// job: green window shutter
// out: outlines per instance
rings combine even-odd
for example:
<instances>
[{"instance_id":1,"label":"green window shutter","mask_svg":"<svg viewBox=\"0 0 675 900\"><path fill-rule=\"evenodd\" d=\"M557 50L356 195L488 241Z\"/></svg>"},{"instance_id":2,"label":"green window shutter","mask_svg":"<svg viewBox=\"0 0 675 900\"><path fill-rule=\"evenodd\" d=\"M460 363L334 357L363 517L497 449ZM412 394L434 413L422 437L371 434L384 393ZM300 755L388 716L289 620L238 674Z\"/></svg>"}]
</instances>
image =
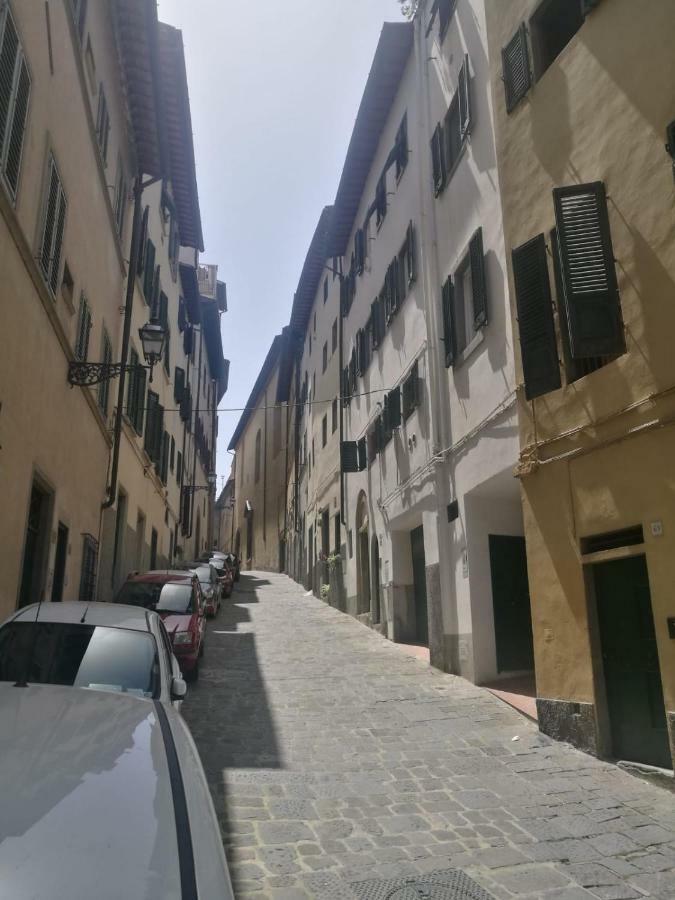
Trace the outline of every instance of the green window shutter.
<instances>
[{"instance_id":1,"label":"green window shutter","mask_svg":"<svg viewBox=\"0 0 675 900\"><path fill-rule=\"evenodd\" d=\"M543 234L539 235L512 251L512 259L516 304L526 399L530 400L560 387L561 383L549 279L545 238Z\"/></svg>"},{"instance_id":2,"label":"green window shutter","mask_svg":"<svg viewBox=\"0 0 675 900\"><path fill-rule=\"evenodd\" d=\"M454 348L455 344L454 331L454 286L451 278L449 275L443 286L442 291L443 340L445 347L445 363L446 367L452 366L454 359Z\"/></svg>"},{"instance_id":3,"label":"green window shutter","mask_svg":"<svg viewBox=\"0 0 675 900\"><path fill-rule=\"evenodd\" d=\"M348 406L350 401L349 367L345 366L341 374L341 388L342 402L343 406Z\"/></svg>"},{"instance_id":4,"label":"green window shutter","mask_svg":"<svg viewBox=\"0 0 675 900\"><path fill-rule=\"evenodd\" d=\"M155 269L155 258L156 254L155 245L149 237L146 242L144 261L143 291L146 303L151 304L153 292Z\"/></svg>"},{"instance_id":5,"label":"green window shutter","mask_svg":"<svg viewBox=\"0 0 675 900\"><path fill-rule=\"evenodd\" d=\"M55 229L51 260L51 269L49 279L49 285L53 294L56 294L59 283L60 275L62 247L65 223L66 209L66 202L64 193L59 183L59 188L55 222Z\"/></svg>"},{"instance_id":6,"label":"green window shutter","mask_svg":"<svg viewBox=\"0 0 675 900\"><path fill-rule=\"evenodd\" d=\"M365 263L365 235L363 229L358 229L355 235L355 261L356 271L360 276L363 272Z\"/></svg>"},{"instance_id":7,"label":"green window shutter","mask_svg":"<svg viewBox=\"0 0 675 900\"><path fill-rule=\"evenodd\" d=\"M168 296L162 291L159 292L158 317L160 323L166 328L168 328Z\"/></svg>"},{"instance_id":8,"label":"green window shutter","mask_svg":"<svg viewBox=\"0 0 675 900\"><path fill-rule=\"evenodd\" d=\"M20 54L19 39L11 14L7 10L2 31L2 43L0 47L0 156L3 155L6 137L11 129L11 118L10 107L12 100L17 63Z\"/></svg>"},{"instance_id":9,"label":"green window shutter","mask_svg":"<svg viewBox=\"0 0 675 900\"><path fill-rule=\"evenodd\" d=\"M366 335L364 329L358 329L355 340L356 360L356 374L359 376L364 376L366 369Z\"/></svg>"},{"instance_id":10,"label":"green window shutter","mask_svg":"<svg viewBox=\"0 0 675 900\"><path fill-rule=\"evenodd\" d=\"M506 99L506 109L509 114L521 99L525 96L531 85L531 72L526 27L522 23L517 32L502 50L503 77Z\"/></svg>"},{"instance_id":11,"label":"green window shutter","mask_svg":"<svg viewBox=\"0 0 675 900\"><path fill-rule=\"evenodd\" d=\"M367 467L367 451L366 438L364 437L357 442L358 471L364 471Z\"/></svg>"},{"instance_id":12,"label":"green window shutter","mask_svg":"<svg viewBox=\"0 0 675 900\"><path fill-rule=\"evenodd\" d=\"M147 410L146 425L144 439L144 448L151 460L153 457L153 443L155 439L155 435L157 415L157 409L159 401L158 394L148 389L147 396Z\"/></svg>"},{"instance_id":13,"label":"green window shutter","mask_svg":"<svg viewBox=\"0 0 675 900\"><path fill-rule=\"evenodd\" d=\"M146 205L143 212L139 240L137 267L137 275L141 275L144 271L146 256L148 237L149 206Z\"/></svg>"},{"instance_id":14,"label":"green window shutter","mask_svg":"<svg viewBox=\"0 0 675 900\"><path fill-rule=\"evenodd\" d=\"M344 473L355 473L359 471L359 455L356 441L342 441L340 449L341 466Z\"/></svg>"},{"instance_id":15,"label":"green window shutter","mask_svg":"<svg viewBox=\"0 0 675 900\"><path fill-rule=\"evenodd\" d=\"M388 428L392 430L401 426L401 387L397 387L387 394L387 406Z\"/></svg>"},{"instance_id":16,"label":"green window shutter","mask_svg":"<svg viewBox=\"0 0 675 900\"><path fill-rule=\"evenodd\" d=\"M439 123L436 127L433 134L431 143L432 166L435 195L438 196L442 191L445 185L446 176L445 165L445 161L443 149L443 126Z\"/></svg>"},{"instance_id":17,"label":"green window shutter","mask_svg":"<svg viewBox=\"0 0 675 900\"><path fill-rule=\"evenodd\" d=\"M193 330L191 325L188 325L185 329L183 333L183 346L185 356L190 356L193 350Z\"/></svg>"},{"instance_id":18,"label":"green window shutter","mask_svg":"<svg viewBox=\"0 0 675 900\"><path fill-rule=\"evenodd\" d=\"M28 70L25 60L21 58L17 85L13 108L8 118L8 144L6 153L5 172L6 179L12 195L15 196L18 183L22 154L23 143L31 86Z\"/></svg>"},{"instance_id":19,"label":"green window shutter","mask_svg":"<svg viewBox=\"0 0 675 900\"><path fill-rule=\"evenodd\" d=\"M133 424L136 431L139 435L143 434L145 408L146 400L146 388L147 372L144 368L140 367L136 371L135 379L136 403L136 416Z\"/></svg>"},{"instance_id":20,"label":"green window shutter","mask_svg":"<svg viewBox=\"0 0 675 900\"><path fill-rule=\"evenodd\" d=\"M161 284L161 267L158 263L155 267L153 279L150 306L150 315L152 319L158 319L161 313L160 306Z\"/></svg>"},{"instance_id":21,"label":"green window shutter","mask_svg":"<svg viewBox=\"0 0 675 900\"><path fill-rule=\"evenodd\" d=\"M406 249L407 270L408 278L408 285L411 285L417 278L416 264L415 231L411 220L407 228Z\"/></svg>"},{"instance_id":22,"label":"green window shutter","mask_svg":"<svg viewBox=\"0 0 675 900\"><path fill-rule=\"evenodd\" d=\"M396 135L396 178L400 178L408 163L408 156L409 150L408 145L407 122L407 113L404 115Z\"/></svg>"},{"instance_id":23,"label":"green window shutter","mask_svg":"<svg viewBox=\"0 0 675 900\"><path fill-rule=\"evenodd\" d=\"M136 420L137 410L137 393L136 389L137 369L131 368L129 373L127 386L126 413L130 421L134 424ZM139 362L139 357L135 350L131 348L129 356L129 366L132 367L138 366Z\"/></svg>"},{"instance_id":24,"label":"green window shutter","mask_svg":"<svg viewBox=\"0 0 675 900\"><path fill-rule=\"evenodd\" d=\"M623 352L625 348L622 319L604 184L600 182L554 189L553 194L564 301L569 329L571 357L575 359L615 355Z\"/></svg>"},{"instance_id":25,"label":"green window shutter","mask_svg":"<svg viewBox=\"0 0 675 900\"><path fill-rule=\"evenodd\" d=\"M482 228L479 228L474 234L470 242L470 260L472 280L474 327L477 330L488 323L488 303L485 274L484 256L482 236Z\"/></svg>"},{"instance_id":26,"label":"green window shutter","mask_svg":"<svg viewBox=\"0 0 675 900\"><path fill-rule=\"evenodd\" d=\"M461 138L463 139L470 133L472 121L470 85L469 58L466 54L458 78L458 94Z\"/></svg>"},{"instance_id":27,"label":"green window shutter","mask_svg":"<svg viewBox=\"0 0 675 900\"><path fill-rule=\"evenodd\" d=\"M165 484L167 483L168 475L169 454L170 440L168 432L163 431L162 438L160 460L160 475L161 481Z\"/></svg>"},{"instance_id":28,"label":"green window shutter","mask_svg":"<svg viewBox=\"0 0 675 900\"><path fill-rule=\"evenodd\" d=\"M599 4L601 0L580 0L581 10L582 15L584 18L590 14Z\"/></svg>"},{"instance_id":29,"label":"green window shutter","mask_svg":"<svg viewBox=\"0 0 675 900\"><path fill-rule=\"evenodd\" d=\"M403 384L402 393L402 418L407 420L414 410L419 404L419 368L417 360L413 365L408 376Z\"/></svg>"},{"instance_id":30,"label":"green window shutter","mask_svg":"<svg viewBox=\"0 0 675 900\"><path fill-rule=\"evenodd\" d=\"M180 404L183 398L185 386L185 371L183 368L176 366L174 373L174 399L177 404Z\"/></svg>"},{"instance_id":31,"label":"green window shutter","mask_svg":"<svg viewBox=\"0 0 675 900\"><path fill-rule=\"evenodd\" d=\"M367 462L369 465L373 463L377 455L378 450L377 447L377 429L375 423L369 428L366 436L367 446Z\"/></svg>"}]
</instances>

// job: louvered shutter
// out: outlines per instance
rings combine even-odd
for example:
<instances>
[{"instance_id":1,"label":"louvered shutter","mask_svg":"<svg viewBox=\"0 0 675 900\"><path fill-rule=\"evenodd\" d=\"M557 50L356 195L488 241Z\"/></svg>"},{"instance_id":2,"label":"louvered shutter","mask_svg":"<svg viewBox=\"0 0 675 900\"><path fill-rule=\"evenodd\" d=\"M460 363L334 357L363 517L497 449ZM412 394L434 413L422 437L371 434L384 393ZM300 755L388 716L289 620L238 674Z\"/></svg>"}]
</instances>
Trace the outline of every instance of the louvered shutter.
<instances>
[{"instance_id":1,"label":"louvered shutter","mask_svg":"<svg viewBox=\"0 0 675 900\"><path fill-rule=\"evenodd\" d=\"M349 371L348 366L345 366L341 374L341 390L343 406L348 406L350 401Z\"/></svg>"},{"instance_id":2,"label":"louvered shutter","mask_svg":"<svg viewBox=\"0 0 675 900\"><path fill-rule=\"evenodd\" d=\"M163 431L162 436L160 467L160 477L163 483L166 484L168 477L169 452L170 444L170 438L168 432Z\"/></svg>"},{"instance_id":3,"label":"louvered shutter","mask_svg":"<svg viewBox=\"0 0 675 900\"><path fill-rule=\"evenodd\" d=\"M52 250L51 265L49 284L53 294L56 294L59 283L61 258L66 212L66 198L59 183L59 189L55 225L55 232Z\"/></svg>"},{"instance_id":4,"label":"louvered shutter","mask_svg":"<svg viewBox=\"0 0 675 900\"><path fill-rule=\"evenodd\" d=\"M25 60L21 59L19 74L13 108L8 120L9 128L8 143L5 161L5 174L12 196L15 196L18 183L23 143L30 92L30 78Z\"/></svg>"},{"instance_id":5,"label":"louvered shutter","mask_svg":"<svg viewBox=\"0 0 675 900\"><path fill-rule=\"evenodd\" d=\"M526 26L522 23L517 32L502 51L503 73L503 78L505 89L507 113L512 111L518 102L525 96L531 85L531 74Z\"/></svg>"},{"instance_id":6,"label":"louvered shutter","mask_svg":"<svg viewBox=\"0 0 675 900\"><path fill-rule=\"evenodd\" d=\"M417 275L416 268L415 232L412 221L408 224L407 232L406 253L408 285L412 284L416 279Z\"/></svg>"},{"instance_id":7,"label":"louvered shutter","mask_svg":"<svg viewBox=\"0 0 675 900\"><path fill-rule=\"evenodd\" d=\"M11 127L10 105L12 98L17 62L19 55L19 41L12 17L7 10L2 34L2 44L0 48L0 155L4 149L6 137Z\"/></svg>"},{"instance_id":8,"label":"louvered shutter","mask_svg":"<svg viewBox=\"0 0 675 900\"><path fill-rule=\"evenodd\" d=\"M378 316L378 309L379 301L376 299L371 305L370 327L371 347L374 350L378 348L380 343L378 328L379 327Z\"/></svg>"},{"instance_id":9,"label":"louvered shutter","mask_svg":"<svg viewBox=\"0 0 675 900\"><path fill-rule=\"evenodd\" d=\"M134 428L139 435L143 434L145 408L146 400L146 383L147 373L145 369L139 366L135 373L134 379L136 412L134 424Z\"/></svg>"},{"instance_id":10,"label":"louvered shutter","mask_svg":"<svg viewBox=\"0 0 675 900\"><path fill-rule=\"evenodd\" d=\"M186 356L190 356L192 352L193 348L193 331L192 326L188 325L185 329L183 333L183 346L184 352Z\"/></svg>"},{"instance_id":11,"label":"louvered shutter","mask_svg":"<svg viewBox=\"0 0 675 900\"><path fill-rule=\"evenodd\" d=\"M470 90L469 58L466 54L463 63L459 73L458 80L459 111L460 117L460 130L461 138L464 139L470 132L472 120L471 113Z\"/></svg>"},{"instance_id":12,"label":"louvered shutter","mask_svg":"<svg viewBox=\"0 0 675 900\"><path fill-rule=\"evenodd\" d=\"M445 184L446 173L445 172L445 164L443 150L443 129L441 124L439 123L434 131L431 142L432 163L434 187L436 196L442 191Z\"/></svg>"},{"instance_id":13,"label":"louvered shutter","mask_svg":"<svg viewBox=\"0 0 675 900\"><path fill-rule=\"evenodd\" d=\"M354 347L349 364L349 377L350 397L357 393L357 372L356 351Z\"/></svg>"},{"instance_id":14,"label":"louvered shutter","mask_svg":"<svg viewBox=\"0 0 675 900\"><path fill-rule=\"evenodd\" d=\"M367 346L366 333L365 329L359 329L356 336L356 364L357 374L360 376L364 376L367 368Z\"/></svg>"},{"instance_id":15,"label":"louvered shutter","mask_svg":"<svg viewBox=\"0 0 675 900\"><path fill-rule=\"evenodd\" d=\"M53 158L50 158L48 183L48 189L45 212L45 217L41 250L40 259L43 275L48 279L50 275L51 268L52 250L60 189L58 174Z\"/></svg>"},{"instance_id":16,"label":"louvered shutter","mask_svg":"<svg viewBox=\"0 0 675 900\"><path fill-rule=\"evenodd\" d=\"M160 304L161 280L160 274L161 272L161 267L158 263L155 268L152 287L152 291L150 305L150 313L151 319L159 319L161 313Z\"/></svg>"},{"instance_id":17,"label":"louvered shutter","mask_svg":"<svg viewBox=\"0 0 675 900\"><path fill-rule=\"evenodd\" d=\"M146 426L144 438L144 448L149 457L152 459L152 451L155 429L155 425L158 399L158 395L152 391L148 391L147 396L147 409Z\"/></svg>"},{"instance_id":18,"label":"louvered shutter","mask_svg":"<svg viewBox=\"0 0 675 900\"><path fill-rule=\"evenodd\" d=\"M474 234L470 242L470 259L472 282L474 325L475 330L487 324L488 318L488 303L485 274L483 243L482 238L482 228L479 228Z\"/></svg>"},{"instance_id":19,"label":"louvered shutter","mask_svg":"<svg viewBox=\"0 0 675 900\"><path fill-rule=\"evenodd\" d=\"M155 259L156 253L155 246L152 240L148 238L146 242L146 246L144 264L144 270L143 291L146 302L150 305L152 301L155 270Z\"/></svg>"},{"instance_id":20,"label":"louvered shutter","mask_svg":"<svg viewBox=\"0 0 675 900\"><path fill-rule=\"evenodd\" d=\"M451 278L449 275L442 289L443 340L445 345L445 364L447 368L452 365L454 361L454 348L455 344L454 333L454 311L453 307L454 299L454 286Z\"/></svg>"},{"instance_id":21,"label":"louvered shutter","mask_svg":"<svg viewBox=\"0 0 675 900\"><path fill-rule=\"evenodd\" d=\"M356 441L342 441L340 451L342 471L345 473L355 473L359 471L359 455Z\"/></svg>"},{"instance_id":22,"label":"louvered shutter","mask_svg":"<svg viewBox=\"0 0 675 900\"><path fill-rule=\"evenodd\" d=\"M139 241L137 268L137 272L140 276L143 272L145 266L148 236L149 206L146 205L142 217Z\"/></svg>"},{"instance_id":23,"label":"louvered shutter","mask_svg":"<svg viewBox=\"0 0 675 900\"><path fill-rule=\"evenodd\" d=\"M162 438L164 431L164 407L158 403L156 410L156 415L154 432L153 437L153 453L152 458L155 464L156 469L160 475L161 473L162 447Z\"/></svg>"},{"instance_id":24,"label":"louvered shutter","mask_svg":"<svg viewBox=\"0 0 675 900\"><path fill-rule=\"evenodd\" d=\"M365 237L363 229L358 229L355 235L355 260L356 270L359 275L363 273L365 261Z\"/></svg>"},{"instance_id":25,"label":"louvered shutter","mask_svg":"<svg viewBox=\"0 0 675 900\"><path fill-rule=\"evenodd\" d=\"M366 438L362 437L357 443L358 470L361 471L365 470L367 467L367 453Z\"/></svg>"},{"instance_id":26,"label":"louvered shutter","mask_svg":"<svg viewBox=\"0 0 675 900\"><path fill-rule=\"evenodd\" d=\"M187 324L186 312L185 307L185 302L183 297L179 297L178 316L177 320L179 332L183 332Z\"/></svg>"},{"instance_id":27,"label":"louvered shutter","mask_svg":"<svg viewBox=\"0 0 675 900\"><path fill-rule=\"evenodd\" d=\"M564 298L569 327L571 356L575 359L619 354L625 349L619 296L609 224L605 188L601 182L554 189L553 194L558 237Z\"/></svg>"},{"instance_id":28,"label":"louvered shutter","mask_svg":"<svg viewBox=\"0 0 675 900\"><path fill-rule=\"evenodd\" d=\"M551 298L545 239L542 233L512 251L512 260L519 333L526 399L530 400L560 387L561 382Z\"/></svg>"},{"instance_id":29,"label":"louvered shutter","mask_svg":"<svg viewBox=\"0 0 675 900\"><path fill-rule=\"evenodd\" d=\"M387 405L388 427L392 430L401 426L401 391L400 387L396 387L387 396Z\"/></svg>"},{"instance_id":30,"label":"louvered shutter","mask_svg":"<svg viewBox=\"0 0 675 900\"><path fill-rule=\"evenodd\" d=\"M159 297L158 318L160 323L168 330L168 296L161 290Z\"/></svg>"},{"instance_id":31,"label":"louvered shutter","mask_svg":"<svg viewBox=\"0 0 675 900\"><path fill-rule=\"evenodd\" d=\"M180 404L183 398L185 386L185 369L176 366L174 374L174 399L176 403Z\"/></svg>"}]
</instances>

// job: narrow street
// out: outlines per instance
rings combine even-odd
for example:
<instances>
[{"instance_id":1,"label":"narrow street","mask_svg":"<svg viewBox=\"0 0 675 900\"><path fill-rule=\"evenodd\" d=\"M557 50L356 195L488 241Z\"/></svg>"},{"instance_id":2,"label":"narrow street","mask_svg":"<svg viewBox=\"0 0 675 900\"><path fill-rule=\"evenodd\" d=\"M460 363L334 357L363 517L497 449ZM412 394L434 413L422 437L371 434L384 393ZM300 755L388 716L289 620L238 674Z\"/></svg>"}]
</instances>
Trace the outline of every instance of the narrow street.
<instances>
[{"instance_id":1,"label":"narrow street","mask_svg":"<svg viewBox=\"0 0 675 900\"><path fill-rule=\"evenodd\" d=\"M459 678L438 672L347 616L322 603L284 575L247 572L210 627L199 682L191 688L183 711L196 740L213 794L238 897L338 898L419 896L386 883L376 888L362 883L457 869L483 888L459 894L440 888L420 897L548 897L563 900L675 897L675 807L672 794L540 734L535 726L488 693Z\"/></svg>"}]
</instances>

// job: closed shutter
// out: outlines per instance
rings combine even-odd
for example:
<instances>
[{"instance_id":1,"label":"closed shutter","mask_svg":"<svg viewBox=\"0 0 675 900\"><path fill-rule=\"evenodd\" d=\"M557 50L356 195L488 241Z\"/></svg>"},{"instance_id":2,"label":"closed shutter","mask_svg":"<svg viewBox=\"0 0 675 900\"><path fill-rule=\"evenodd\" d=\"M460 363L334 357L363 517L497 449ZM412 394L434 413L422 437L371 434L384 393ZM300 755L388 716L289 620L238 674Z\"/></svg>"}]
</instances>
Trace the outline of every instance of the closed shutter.
<instances>
[{"instance_id":1,"label":"closed shutter","mask_svg":"<svg viewBox=\"0 0 675 900\"><path fill-rule=\"evenodd\" d=\"M22 155L22 151L31 85L27 66L25 60L21 59L17 86L13 107L8 117L8 143L5 158L5 176L12 196L14 197L17 189Z\"/></svg>"},{"instance_id":2,"label":"closed shutter","mask_svg":"<svg viewBox=\"0 0 675 900\"><path fill-rule=\"evenodd\" d=\"M45 207L43 233L40 254L40 261L43 273L51 292L55 294L58 283L66 207L66 202L54 159L50 156L47 187L47 195Z\"/></svg>"},{"instance_id":3,"label":"closed shutter","mask_svg":"<svg viewBox=\"0 0 675 900\"><path fill-rule=\"evenodd\" d=\"M153 443L155 438L155 434L157 417L157 409L159 401L158 395L150 389L147 393L147 413L146 426L144 438L144 448L151 460L153 457Z\"/></svg>"},{"instance_id":4,"label":"closed shutter","mask_svg":"<svg viewBox=\"0 0 675 900\"><path fill-rule=\"evenodd\" d=\"M482 234L482 228L479 228L474 234L470 242L470 259L472 282L474 325L476 330L488 323L488 303L485 274Z\"/></svg>"},{"instance_id":5,"label":"closed shutter","mask_svg":"<svg viewBox=\"0 0 675 900\"><path fill-rule=\"evenodd\" d=\"M466 54L458 78L458 92L460 123L460 130L461 138L464 139L470 132L472 120L471 111L470 90L469 58Z\"/></svg>"},{"instance_id":6,"label":"closed shutter","mask_svg":"<svg viewBox=\"0 0 675 900\"><path fill-rule=\"evenodd\" d=\"M445 345L445 364L447 368L452 365L454 361L454 348L455 344L454 333L454 311L453 307L454 299L454 286L451 278L449 275L442 289L443 341Z\"/></svg>"},{"instance_id":7,"label":"closed shutter","mask_svg":"<svg viewBox=\"0 0 675 900\"><path fill-rule=\"evenodd\" d=\"M161 267L158 263L155 267L153 279L152 290L150 305L150 315L151 319L159 319L160 313L161 275L160 277Z\"/></svg>"},{"instance_id":8,"label":"closed shutter","mask_svg":"<svg viewBox=\"0 0 675 900\"><path fill-rule=\"evenodd\" d=\"M526 26L522 23L517 32L509 42L502 50L503 78L505 89L507 113L512 111L518 102L525 96L531 85L531 74Z\"/></svg>"},{"instance_id":9,"label":"closed shutter","mask_svg":"<svg viewBox=\"0 0 675 900\"><path fill-rule=\"evenodd\" d=\"M11 14L7 11L4 21L4 28L2 32L2 43L0 47L0 153L4 149L6 135L11 131L11 119L10 108L14 86L16 68L20 50L18 35ZM0 13L0 24L2 17L2 13Z\"/></svg>"},{"instance_id":10,"label":"closed shutter","mask_svg":"<svg viewBox=\"0 0 675 900\"><path fill-rule=\"evenodd\" d=\"M416 266L415 231L411 220L408 226L406 240L406 255L407 273L408 285L411 285L417 278Z\"/></svg>"},{"instance_id":11,"label":"closed shutter","mask_svg":"<svg viewBox=\"0 0 675 900\"><path fill-rule=\"evenodd\" d=\"M155 259L156 253L155 246L152 240L148 238L146 242L146 247L144 265L143 291L146 302L150 305L152 301L155 270Z\"/></svg>"},{"instance_id":12,"label":"closed shutter","mask_svg":"<svg viewBox=\"0 0 675 900\"><path fill-rule=\"evenodd\" d=\"M625 348L620 303L609 224L605 188L602 181L555 189L553 193L560 257L564 299L569 328L571 354L573 359L613 355L623 352Z\"/></svg>"},{"instance_id":13,"label":"closed shutter","mask_svg":"<svg viewBox=\"0 0 675 900\"><path fill-rule=\"evenodd\" d=\"M400 427L401 423L401 387L397 387L387 394L387 404L388 428L392 430Z\"/></svg>"},{"instance_id":14,"label":"closed shutter","mask_svg":"<svg viewBox=\"0 0 675 900\"><path fill-rule=\"evenodd\" d=\"M183 332L187 324L187 321L185 305L185 301L183 297L179 297L178 315L177 320L179 332Z\"/></svg>"},{"instance_id":15,"label":"closed shutter","mask_svg":"<svg viewBox=\"0 0 675 900\"><path fill-rule=\"evenodd\" d=\"M183 398L185 386L185 370L180 367L176 367L174 371L174 399L177 404L180 404Z\"/></svg>"},{"instance_id":16,"label":"closed shutter","mask_svg":"<svg viewBox=\"0 0 675 900\"><path fill-rule=\"evenodd\" d=\"M432 166L435 195L438 196L443 189L445 182L446 175L443 148L443 129L441 124L438 124L433 134L431 142Z\"/></svg>"},{"instance_id":17,"label":"closed shutter","mask_svg":"<svg viewBox=\"0 0 675 900\"><path fill-rule=\"evenodd\" d=\"M359 457L357 443L356 441L342 441L340 450L341 464L343 473L355 473L359 471Z\"/></svg>"},{"instance_id":18,"label":"closed shutter","mask_svg":"<svg viewBox=\"0 0 675 900\"><path fill-rule=\"evenodd\" d=\"M76 359L83 361L87 359L90 332L91 328L91 315L85 295L82 293L80 297L77 330L74 353Z\"/></svg>"},{"instance_id":19,"label":"closed shutter","mask_svg":"<svg viewBox=\"0 0 675 900\"><path fill-rule=\"evenodd\" d=\"M184 352L186 356L191 356L193 349L193 331L192 326L188 325L185 329L183 333L183 346Z\"/></svg>"},{"instance_id":20,"label":"closed shutter","mask_svg":"<svg viewBox=\"0 0 675 900\"><path fill-rule=\"evenodd\" d=\"M163 431L162 438L160 460L160 469L159 473L162 482L166 485L168 477L169 452L170 444L169 432Z\"/></svg>"},{"instance_id":21,"label":"closed shutter","mask_svg":"<svg viewBox=\"0 0 675 900\"><path fill-rule=\"evenodd\" d=\"M143 434L146 397L146 387L147 371L140 365L134 375L136 415L133 423L138 436Z\"/></svg>"},{"instance_id":22,"label":"closed shutter","mask_svg":"<svg viewBox=\"0 0 675 900\"><path fill-rule=\"evenodd\" d=\"M139 240L137 271L138 275L141 275L144 271L148 242L148 232L149 206L146 205L142 215L141 230Z\"/></svg>"},{"instance_id":23,"label":"closed shutter","mask_svg":"<svg viewBox=\"0 0 675 900\"><path fill-rule=\"evenodd\" d=\"M545 239L542 233L512 251L512 261L521 352L526 399L530 400L560 387L561 381L553 316Z\"/></svg>"}]
</instances>

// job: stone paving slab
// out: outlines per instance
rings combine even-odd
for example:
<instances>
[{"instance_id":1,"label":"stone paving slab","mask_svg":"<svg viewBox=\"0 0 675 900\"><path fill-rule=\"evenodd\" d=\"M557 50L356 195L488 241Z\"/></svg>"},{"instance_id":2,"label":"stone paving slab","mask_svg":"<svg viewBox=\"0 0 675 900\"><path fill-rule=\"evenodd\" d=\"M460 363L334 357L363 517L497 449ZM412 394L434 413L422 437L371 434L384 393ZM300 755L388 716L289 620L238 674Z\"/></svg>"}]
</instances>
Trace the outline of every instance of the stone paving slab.
<instances>
[{"instance_id":1,"label":"stone paving slab","mask_svg":"<svg viewBox=\"0 0 675 900\"><path fill-rule=\"evenodd\" d=\"M675 900L675 799L673 794L538 733L536 726L487 692L459 678L439 672L362 625L311 596L284 575L244 572L231 600L210 624L199 682L191 688L183 710L200 752L218 815L237 897L355 900L352 884L374 879L405 878L454 868L462 871L496 899L617 900L646 897Z\"/></svg>"}]
</instances>

